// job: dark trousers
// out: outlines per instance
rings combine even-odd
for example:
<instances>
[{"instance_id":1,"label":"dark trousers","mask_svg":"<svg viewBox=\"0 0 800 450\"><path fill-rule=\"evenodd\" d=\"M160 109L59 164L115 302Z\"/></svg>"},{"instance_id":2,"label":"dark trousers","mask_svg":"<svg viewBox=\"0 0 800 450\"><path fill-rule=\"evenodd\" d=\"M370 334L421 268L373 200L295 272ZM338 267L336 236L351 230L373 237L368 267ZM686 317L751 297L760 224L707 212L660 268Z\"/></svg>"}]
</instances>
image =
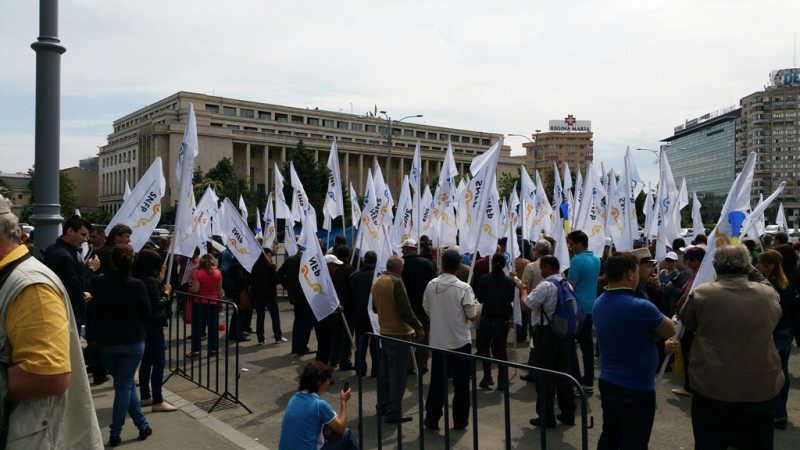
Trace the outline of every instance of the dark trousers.
<instances>
[{"instance_id":1,"label":"dark trousers","mask_svg":"<svg viewBox=\"0 0 800 450\"><path fill-rule=\"evenodd\" d=\"M478 355L486 357L491 357L498 360L507 361L507 341L509 330L509 319L489 319L481 318L480 326L477 333L477 339ZM505 378L503 374L508 370L503 366L498 366L498 383L505 383ZM483 367L484 377L491 377L491 363L484 362Z\"/></svg>"},{"instance_id":2,"label":"dark trousers","mask_svg":"<svg viewBox=\"0 0 800 450\"><path fill-rule=\"evenodd\" d=\"M191 342L191 352L200 352L202 334L205 326L208 325L208 339L207 343L209 351L217 351L219 346L219 304L202 303L198 300L192 304L192 322L191 327L192 331Z\"/></svg>"},{"instance_id":3,"label":"dark trousers","mask_svg":"<svg viewBox=\"0 0 800 450\"><path fill-rule=\"evenodd\" d=\"M162 390L163 378L163 372L166 365L165 354L165 339L162 325L145 325L146 334L144 351L140 365L139 372L139 379L140 395L141 399L153 398L153 404L159 404L163 402Z\"/></svg>"},{"instance_id":4,"label":"dark trousers","mask_svg":"<svg viewBox=\"0 0 800 450\"><path fill-rule=\"evenodd\" d=\"M378 341L373 339L362 341L361 337L366 333L372 332L372 326L368 317L361 317L355 319L355 337L357 346L356 359L355 363L357 372L360 376L365 376L367 367L366 364L366 353L368 348L372 364L371 376L376 377L378 373L379 363L379 354Z\"/></svg>"},{"instance_id":5,"label":"dark trousers","mask_svg":"<svg viewBox=\"0 0 800 450\"><path fill-rule=\"evenodd\" d=\"M647 449L654 421L656 400L654 390L648 391L640 391L632 390L601 379L598 382L601 398L603 423L602 430L598 443L598 450L615 449Z\"/></svg>"},{"instance_id":6,"label":"dark trousers","mask_svg":"<svg viewBox=\"0 0 800 450\"><path fill-rule=\"evenodd\" d=\"M444 354L434 351L432 358L431 379L425 407L428 420L436 424L443 414L443 405L445 400L444 387L445 379L447 375L444 371L444 361L447 360L448 370L452 370L454 394L452 405L452 412L454 424L459 425L467 422L469 416L470 404L469 390L470 364L468 359ZM452 351L471 354L471 343Z\"/></svg>"},{"instance_id":7,"label":"dark trousers","mask_svg":"<svg viewBox=\"0 0 800 450\"><path fill-rule=\"evenodd\" d=\"M773 409L773 399L766 401L754 403L736 402L727 402L706 398L696 392L692 399L692 423L696 449L723 450L732 445L739 449L758 450L773 449L774 420Z\"/></svg>"},{"instance_id":8,"label":"dark trousers","mask_svg":"<svg viewBox=\"0 0 800 450\"><path fill-rule=\"evenodd\" d=\"M533 333L534 344L533 353L533 365L540 368L566 373L569 373L569 348L572 343L569 338L559 338L551 331L550 326L535 326ZM565 378L546 377L544 395L539 386L539 376L537 375L535 381L538 394L537 401L537 412L540 417L544 416L546 411L546 419L549 423L555 420L554 409L555 397L557 393L559 408L562 414L574 415L576 406L572 386Z\"/></svg>"},{"instance_id":9,"label":"dark trousers","mask_svg":"<svg viewBox=\"0 0 800 450\"><path fill-rule=\"evenodd\" d=\"M266 312L269 311L272 327L272 329L275 341L279 341L283 336L281 328L279 310L276 299L271 299L265 296L259 296L257 295L252 297L256 314L256 334L259 342L265 342L265 324Z\"/></svg>"},{"instance_id":10,"label":"dark trousers","mask_svg":"<svg viewBox=\"0 0 800 450\"><path fill-rule=\"evenodd\" d=\"M378 385L378 413L383 414L386 419L398 419L402 417L401 408L402 399L405 392L407 380L406 362L410 353L410 346L405 344L387 340L382 340L381 369ZM411 342L411 335L397 336L387 336L389 337Z\"/></svg>"},{"instance_id":11,"label":"dark trousers","mask_svg":"<svg viewBox=\"0 0 800 450\"><path fill-rule=\"evenodd\" d=\"M585 386L593 386L594 382L594 348L592 340L592 318L591 314L585 314L586 319L580 333L576 338L582 354L583 370L582 376L577 355L577 351L574 344L570 344L570 359L571 373L574 378L579 381Z\"/></svg>"},{"instance_id":12,"label":"dark trousers","mask_svg":"<svg viewBox=\"0 0 800 450\"><path fill-rule=\"evenodd\" d=\"M307 302L297 299L294 305L294 320L292 330L292 353L300 353L304 352L308 345L312 329L317 322L310 307Z\"/></svg>"},{"instance_id":13,"label":"dark trousers","mask_svg":"<svg viewBox=\"0 0 800 450\"><path fill-rule=\"evenodd\" d=\"M339 313L336 322L333 333L331 354L330 359L330 365L344 364L346 365L351 362L352 350L352 346L351 337L346 329L353 330L353 320L342 313ZM345 320L348 326L347 329L344 325Z\"/></svg>"}]
</instances>

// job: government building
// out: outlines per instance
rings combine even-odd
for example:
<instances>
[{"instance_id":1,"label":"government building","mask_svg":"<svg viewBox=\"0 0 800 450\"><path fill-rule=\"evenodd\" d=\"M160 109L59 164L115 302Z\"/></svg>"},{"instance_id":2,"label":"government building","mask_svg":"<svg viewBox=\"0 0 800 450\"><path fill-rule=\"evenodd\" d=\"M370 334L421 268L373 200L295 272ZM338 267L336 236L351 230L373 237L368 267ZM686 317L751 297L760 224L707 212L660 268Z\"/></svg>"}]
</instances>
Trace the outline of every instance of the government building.
<instances>
[{"instance_id":1,"label":"government building","mask_svg":"<svg viewBox=\"0 0 800 450\"><path fill-rule=\"evenodd\" d=\"M351 181L358 194L363 194L367 172L377 161L394 195L398 195L403 176L409 172L416 143L421 142L422 182L431 184L439 174L447 146L451 142L459 173L467 174L471 160L488 149L503 135L494 133L447 128L415 123L416 116L391 121L392 139L388 139L389 122L384 116L370 113L363 115L290 107L181 91L115 121L107 145L101 147L99 153L99 199L101 208L113 214L121 205L126 179L132 188L158 155L163 159L167 190L161 204L172 205L177 201L178 181L175 176L177 159L188 117L189 104L193 104L196 116L199 152L194 167L205 172L213 167L224 157L230 158L237 172L247 176L251 189L256 190L259 199L265 199L268 192L274 189L274 163L280 168L300 140L325 165L333 142L336 137L343 186L346 190ZM497 168L498 177L505 172L516 174L522 159L510 156L510 147L503 146Z\"/></svg>"}]
</instances>

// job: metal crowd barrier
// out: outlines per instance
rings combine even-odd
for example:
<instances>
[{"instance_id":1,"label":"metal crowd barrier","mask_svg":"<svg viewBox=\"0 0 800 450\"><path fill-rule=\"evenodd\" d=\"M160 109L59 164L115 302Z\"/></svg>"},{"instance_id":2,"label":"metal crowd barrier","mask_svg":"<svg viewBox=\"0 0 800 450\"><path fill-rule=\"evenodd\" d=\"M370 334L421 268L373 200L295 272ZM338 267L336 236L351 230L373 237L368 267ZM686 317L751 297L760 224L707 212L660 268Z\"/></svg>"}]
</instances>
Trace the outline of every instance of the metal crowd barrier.
<instances>
[{"instance_id":1,"label":"metal crowd barrier","mask_svg":"<svg viewBox=\"0 0 800 450\"><path fill-rule=\"evenodd\" d=\"M170 373L164 380L164 384L172 375L177 375L218 396L208 412L212 412L223 399L241 406L251 414L253 412L239 400L240 367L239 362L239 339L228 341L228 328L232 317L238 317L238 309L235 303L229 300L222 300L191 294L173 291L173 299L180 299L180 295L186 300L182 308L180 304L169 321L167 341L167 367ZM191 350L191 341L190 337L192 325L185 320L186 305L194 300L198 301L207 300L217 302L213 307L222 307L218 313L219 323L217 329L211 329L205 323L201 328L207 332L207 338L201 341L199 352L195 355ZM209 338L213 332L218 336L217 350L209 349ZM201 303L192 303L193 308Z\"/></svg>"},{"instance_id":2,"label":"metal crowd barrier","mask_svg":"<svg viewBox=\"0 0 800 450\"><path fill-rule=\"evenodd\" d=\"M513 368L534 372L539 378L539 392L546 392L546 384L554 378L567 379L579 395L580 421L581 437L581 449L588 450L588 429L593 427L593 417L588 416L588 407L586 394L581 384L567 373L558 372L508 361L504 361L472 354L440 349L417 343L379 335L372 333L365 333L361 338L359 349L366 349L367 340L390 341L413 347L417 367L423 367L421 356L424 349L429 350L432 358L442 355L449 355L469 360L471 373L470 382L472 436L474 449L480 448L479 441L478 387L477 374L478 368L482 369L482 363L487 362L505 367L504 379L497 381L509 386L509 369ZM444 399L443 406L444 428L443 426L445 448L451 448L450 433L450 406L447 357L443 357L442 375L444 379L443 388ZM425 426L423 422L425 415L423 374L421 370L416 370L419 416L419 449L425 449ZM505 441L505 449L511 449L511 407L509 389L503 390ZM365 374L358 373L358 419L359 441L363 444L364 416L362 380ZM542 448L547 448L547 427L543 425L548 422L547 412L543 411L540 415L543 426L539 428ZM382 449L383 434L382 430L383 418L376 414L377 430L377 448ZM397 422L397 450L403 450L402 422ZM398 376L407 376L407 368L405 364L397 364ZM378 385L380 385L382 374L378 371ZM526 407L525 412L531 412Z\"/></svg>"}]
</instances>

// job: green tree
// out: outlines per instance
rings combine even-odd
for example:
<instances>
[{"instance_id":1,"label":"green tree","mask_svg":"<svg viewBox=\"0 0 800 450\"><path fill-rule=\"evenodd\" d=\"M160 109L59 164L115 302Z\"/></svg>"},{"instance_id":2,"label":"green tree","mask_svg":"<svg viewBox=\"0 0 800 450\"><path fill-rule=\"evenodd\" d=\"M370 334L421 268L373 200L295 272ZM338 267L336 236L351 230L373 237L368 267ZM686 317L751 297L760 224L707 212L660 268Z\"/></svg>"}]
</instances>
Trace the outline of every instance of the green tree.
<instances>
[{"instance_id":1,"label":"green tree","mask_svg":"<svg viewBox=\"0 0 800 450\"><path fill-rule=\"evenodd\" d=\"M502 199L506 198L510 195L516 182L518 184L521 178L521 174L518 168L516 176L511 174L513 173L504 172L498 180L497 185L500 197L500 201L502 202Z\"/></svg>"},{"instance_id":2,"label":"green tree","mask_svg":"<svg viewBox=\"0 0 800 450\"><path fill-rule=\"evenodd\" d=\"M67 218L74 215L74 210L79 207L77 197L75 193L76 188L74 183L66 172L60 170L59 175L59 193L60 213L62 217ZM20 222L27 222L29 218L33 213L33 204L35 200L32 194L28 205L24 206L20 214ZM28 188L31 193L35 193L35 167L28 170Z\"/></svg>"},{"instance_id":3,"label":"green tree","mask_svg":"<svg viewBox=\"0 0 800 450\"><path fill-rule=\"evenodd\" d=\"M323 220L322 207L327 190L329 170L323 162L315 160L314 154L306 148L301 138L295 149L291 151L281 169L282 174L285 180L284 193L286 199L290 206L293 193L293 187L291 186L290 165L290 161L294 163L294 167L308 197L311 204L317 212L317 217L318 225L321 226Z\"/></svg>"}]
</instances>

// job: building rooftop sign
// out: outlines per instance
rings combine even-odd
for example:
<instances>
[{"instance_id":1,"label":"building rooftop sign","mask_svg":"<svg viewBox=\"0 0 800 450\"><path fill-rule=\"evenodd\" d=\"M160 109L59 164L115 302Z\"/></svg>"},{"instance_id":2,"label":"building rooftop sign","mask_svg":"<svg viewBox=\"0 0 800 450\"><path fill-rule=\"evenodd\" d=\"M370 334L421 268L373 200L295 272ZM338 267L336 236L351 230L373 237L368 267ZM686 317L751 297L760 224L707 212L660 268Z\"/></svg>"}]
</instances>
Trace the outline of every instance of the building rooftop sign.
<instances>
[{"instance_id":1,"label":"building rooftop sign","mask_svg":"<svg viewBox=\"0 0 800 450\"><path fill-rule=\"evenodd\" d=\"M772 71L770 74L770 79L774 87L783 87L800 86L800 68L793 68L791 69L784 69Z\"/></svg>"},{"instance_id":2,"label":"building rooftop sign","mask_svg":"<svg viewBox=\"0 0 800 450\"><path fill-rule=\"evenodd\" d=\"M572 114L570 114L562 120L549 120L549 131L564 132L591 132L591 121L587 120L576 120Z\"/></svg>"},{"instance_id":3,"label":"building rooftop sign","mask_svg":"<svg viewBox=\"0 0 800 450\"><path fill-rule=\"evenodd\" d=\"M736 105L721 109L708 113L696 118L686 120L685 123L674 127L674 133L676 134L682 131L696 126L715 118L728 113L736 109L737 107Z\"/></svg>"}]
</instances>

